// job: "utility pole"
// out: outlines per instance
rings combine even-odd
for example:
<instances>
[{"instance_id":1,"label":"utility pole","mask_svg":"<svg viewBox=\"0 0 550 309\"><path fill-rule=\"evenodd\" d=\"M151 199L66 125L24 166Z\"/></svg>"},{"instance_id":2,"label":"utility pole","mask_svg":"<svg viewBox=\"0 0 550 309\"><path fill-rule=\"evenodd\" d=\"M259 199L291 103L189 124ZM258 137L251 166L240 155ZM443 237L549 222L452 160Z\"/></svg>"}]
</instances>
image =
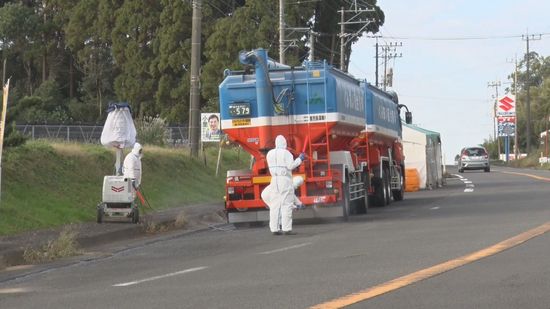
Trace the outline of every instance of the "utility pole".
<instances>
[{"instance_id":1,"label":"utility pole","mask_svg":"<svg viewBox=\"0 0 550 309\"><path fill-rule=\"evenodd\" d=\"M340 70L345 71L344 64L345 66L345 14L344 7L341 7L340 14L341 12L341 20L340 24L341 28L340 35Z\"/></svg>"},{"instance_id":2,"label":"utility pole","mask_svg":"<svg viewBox=\"0 0 550 309\"><path fill-rule=\"evenodd\" d=\"M292 39L294 33L299 32L303 33L312 32L312 29L303 27L302 28L294 27L288 27L285 21L285 14L284 12L285 0L279 0L279 63L285 64L286 60L285 53L288 48L299 46L295 43L299 40L297 39ZM287 40L287 36L292 38Z\"/></svg>"},{"instance_id":3,"label":"utility pole","mask_svg":"<svg viewBox=\"0 0 550 309\"><path fill-rule=\"evenodd\" d=\"M374 46L375 46L375 86L378 87L379 87L379 81L378 83L379 73L379 63L378 59L380 58L379 53L379 46L378 39L382 37L380 35L376 35L374 36L370 36L371 38L375 38L376 42Z\"/></svg>"},{"instance_id":4,"label":"utility pole","mask_svg":"<svg viewBox=\"0 0 550 309\"><path fill-rule=\"evenodd\" d=\"M5 57L3 61L2 79L2 85L5 85L6 73L6 68L7 60Z\"/></svg>"},{"instance_id":5,"label":"utility pole","mask_svg":"<svg viewBox=\"0 0 550 309\"><path fill-rule=\"evenodd\" d=\"M381 47L383 54L382 58L384 59L384 70L383 89L385 90L388 85L387 70L387 62L392 59L396 58L400 58L402 57L402 53L397 53L396 51L398 47L402 47L402 42L391 42L388 44L381 45Z\"/></svg>"},{"instance_id":6,"label":"utility pole","mask_svg":"<svg viewBox=\"0 0 550 309\"><path fill-rule=\"evenodd\" d=\"M520 151L519 147L519 143L518 122L518 116L517 118L519 104L518 101L519 101L518 90L517 92L518 87L518 83L517 79L518 73L517 54L514 59L507 62L512 63L514 63L515 67L514 72L514 83L513 92L515 97L516 113L515 122L514 143L514 160L518 160Z\"/></svg>"},{"instance_id":7,"label":"utility pole","mask_svg":"<svg viewBox=\"0 0 550 309\"><path fill-rule=\"evenodd\" d=\"M497 141L498 152L497 159L500 160L501 147L500 146L500 138L499 138L496 126L497 118L496 113L497 109L498 95L498 87L501 86L501 82L499 81L488 82L488 87L494 87L495 89L495 97L493 109L494 115L494 120L493 118L494 126L494 137Z\"/></svg>"},{"instance_id":8,"label":"utility pole","mask_svg":"<svg viewBox=\"0 0 550 309\"><path fill-rule=\"evenodd\" d=\"M315 37L316 33L312 31L310 31L310 46L309 61L312 62L315 60L314 51L315 53L314 45L315 47Z\"/></svg>"},{"instance_id":9,"label":"utility pole","mask_svg":"<svg viewBox=\"0 0 550 309\"><path fill-rule=\"evenodd\" d=\"M378 79L379 71L379 67L378 58L379 60L378 47L379 47L378 40L379 36L376 36L376 40L375 49L376 49L375 56L375 86L377 87L379 86Z\"/></svg>"},{"instance_id":10,"label":"utility pole","mask_svg":"<svg viewBox=\"0 0 550 309\"><path fill-rule=\"evenodd\" d=\"M201 0L193 0L192 27L192 40L191 44L192 48L191 55L191 67L190 90L189 126L189 136L191 156L194 157L198 157L200 133L200 69L201 65L200 61L201 51L201 35L202 7Z\"/></svg>"},{"instance_id":11,"label":"utility pole","mask_svg":"<svg viewBox=\"0 0 550 309\"><path fill-rule=\"evenodd\" d=\"M531 125L530 102L530 55L529 44L530 40L541 40L541 34L535 35L529 35L528 32L524 35L522 35L522 40L526 41L526 53L525 57L526 61L526 79L525 83L526 91L526 104L527 122L526 127L527 147L526 152L529 154L531 150Z\"/></svg>"},{"instance_id":12,"label":"utility pole","mask_svg":"<svg viewBox=\"0 0 550 309\"><path fill-rule=\"evenodd\" d=\"M365 19L361 14L368 12L374 12L374 9L370 8L361 8L357 6L357 1L354 1L353 9L346 10L342 6L339 12L341 15L341 20L340 22L341 30L339 35L340 39L340 70L347 72L347 68L345 58L345 51L347 44L351 42L354 38L361 34L367 27L370 23L374 22L374 18L369 18ZM345 25L352 25L357 24L363 25L356 32L352 33L345 33ZM347 13L353 13L352 17L346 20L345 15Z\"/></svg>"},{"instance_id":13,"label":"utility pole","mask_svg":"<svg viewBox=\"0 0 550 309\"><path fill-rule=\"evenodd\" d=\"M282 64L286 63L285 62L285 30L284 13L284 9L285 1L283 0L279 0L279 62Z\"/></svg>"}]
</instances>

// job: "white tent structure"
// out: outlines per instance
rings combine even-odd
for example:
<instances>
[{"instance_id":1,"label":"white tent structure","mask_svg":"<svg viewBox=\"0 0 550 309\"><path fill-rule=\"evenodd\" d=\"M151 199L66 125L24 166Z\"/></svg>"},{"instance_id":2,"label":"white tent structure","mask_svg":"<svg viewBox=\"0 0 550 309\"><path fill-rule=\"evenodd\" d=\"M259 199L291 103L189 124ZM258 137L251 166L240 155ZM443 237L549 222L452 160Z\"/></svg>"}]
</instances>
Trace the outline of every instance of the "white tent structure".
<instances>
[{"instance_id":1,"label":"white tent structure","mask_svg":"<svg viewBox=\"0 0 550 309\"><path fill-rule=\"evenodd\" d=\"M416 126L403 123L403 149L405 156L405 168L416 168L420 176L420 189L434 189L443 185L443 165L440 134L436 132L427 130Z\"/></svg>"}]
</instances>

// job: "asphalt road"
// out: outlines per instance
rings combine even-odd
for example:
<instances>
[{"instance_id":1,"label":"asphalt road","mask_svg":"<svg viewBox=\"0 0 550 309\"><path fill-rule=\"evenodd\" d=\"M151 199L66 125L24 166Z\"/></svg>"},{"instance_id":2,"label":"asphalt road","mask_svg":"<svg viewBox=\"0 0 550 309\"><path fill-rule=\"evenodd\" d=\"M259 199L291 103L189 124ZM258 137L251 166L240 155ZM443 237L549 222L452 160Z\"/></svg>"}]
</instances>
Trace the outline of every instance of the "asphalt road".
<instances>
[{"instance_id":1,"label":"asphalt road","mask_svg":"<svg viewBox=\"0 0 550 309\"><path fill-rule=\"evenodd\" d=\"M291 236L272 236L266 226L235 229L228 225L191 234L176 234L146 243L136 243L111 255L81 259L79 263L56 263L0 283L0 308L307 308L332 301L336 308L348 304L353 308L550 308L550 233L545 233L550 217L550 172L522 171L493 167L492 173L468 172L461 174L462 178L449 179L445 188L406 194L404 201L382 208L369 209L368 214L353 218L349 223L338 220L322 223L295 224L294 229L298 234ZM538 227L540 231L508 247L494 245ZM346 303L351 296L356 298L354 302ZM461 258L476 253L473 258ZM434 266L439 270L430 274Z\"/></svg>"}]
</instances>

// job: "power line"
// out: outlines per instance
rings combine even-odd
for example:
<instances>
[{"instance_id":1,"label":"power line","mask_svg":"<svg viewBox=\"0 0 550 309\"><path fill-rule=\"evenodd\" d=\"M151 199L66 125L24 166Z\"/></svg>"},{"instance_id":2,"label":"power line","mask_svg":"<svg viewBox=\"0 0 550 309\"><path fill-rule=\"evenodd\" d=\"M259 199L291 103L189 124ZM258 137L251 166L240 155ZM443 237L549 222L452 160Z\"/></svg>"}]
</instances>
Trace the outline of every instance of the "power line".
<instances>
[{"instance_id":1,"label":"power line","mask_svg":"<svg viewBox=\"0 0 550 309\"><path fill-rule=\"evenodd\" d=\"M287 5L298 5L308 3L319 2L323 0L297 0L299 1L291 2L287 3Z\"/></svg>"},{"instance_id":2,"label":"power line","mask_svg":"<svg viewBox=\"0 0 550 309\"><path fill-rule=\"evenodd\" d=\"M432 37L410 36L385 36L381 35L380 37L382 38L398 40L413 40L436 41L456 41L479 40L488 40L507 39L522 38L526 35L509 35L475 36L450 37ZM540 33L539 36L550 35L550 33Z\"/></svg>"},{"instance_id":3,"label":"power line","mask_svg":"<svg viewBox=\"0 0 550 309\"><path fill-rule=\"evenodd\" d=\"M400 93L399 97L413 98L426 100L443 101L452 101L467 102L465 101L474 102L479 102L479 103L483 102L483 103L487 102L487 99L466 98L454 97L443 97L423 96L408 95L406 94Z\"/></svg>"}]
</instances>

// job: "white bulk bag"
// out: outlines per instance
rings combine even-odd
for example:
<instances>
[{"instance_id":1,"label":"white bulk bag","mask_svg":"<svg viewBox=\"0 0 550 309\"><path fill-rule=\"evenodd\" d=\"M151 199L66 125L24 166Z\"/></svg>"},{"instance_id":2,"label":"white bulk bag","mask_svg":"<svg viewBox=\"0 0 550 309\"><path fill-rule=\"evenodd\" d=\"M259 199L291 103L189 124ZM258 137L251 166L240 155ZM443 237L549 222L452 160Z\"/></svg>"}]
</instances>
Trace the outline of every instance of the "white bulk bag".
<instances>
[{"instance_id":1,"label":"white bulk bag","mask_svg":"<svg viewBox=\"0 0 550 309\"><path fill-rule=\"evenodd\" d=\"M101 142L105 147L130 148L135 144L136 138L136 129L131 114L129 103L110 103L108 109L108 115L101 136Z\"/></svg>"}]
</instances>

